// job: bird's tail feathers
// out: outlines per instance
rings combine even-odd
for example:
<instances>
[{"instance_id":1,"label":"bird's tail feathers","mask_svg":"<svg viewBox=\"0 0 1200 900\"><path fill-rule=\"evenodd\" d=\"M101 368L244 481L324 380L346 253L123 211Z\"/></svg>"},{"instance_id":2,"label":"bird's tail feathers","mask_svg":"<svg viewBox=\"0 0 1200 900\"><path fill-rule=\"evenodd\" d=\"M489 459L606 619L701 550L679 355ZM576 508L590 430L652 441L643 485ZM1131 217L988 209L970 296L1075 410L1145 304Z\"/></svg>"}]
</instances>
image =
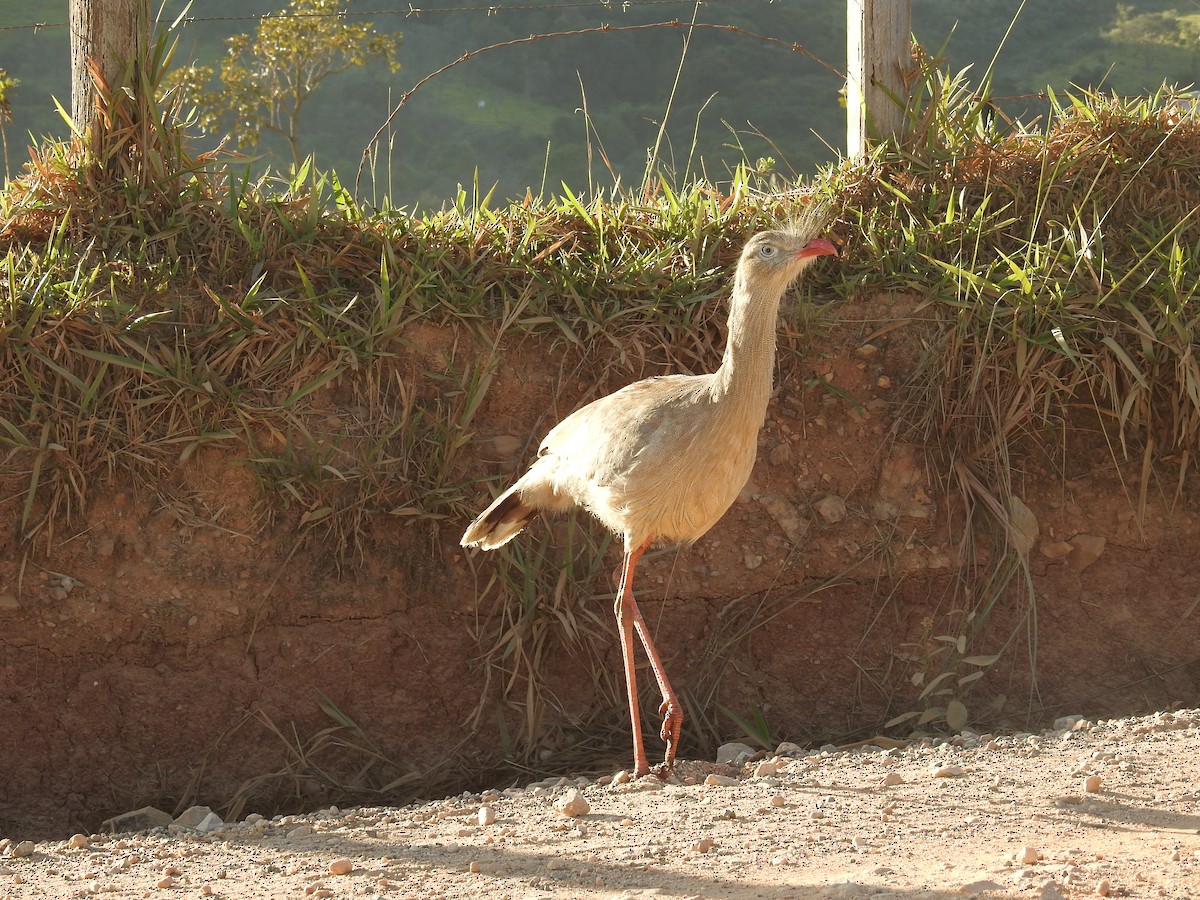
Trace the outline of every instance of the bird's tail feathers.
<instances>
[{"instance_id":1,"label":"bird's tail feathers","mask_svg":"<svg viewBox=\"0 0 1200 900\"><path fill-rule=\"evenodd\" d=\"M485 550L494 549L506 543L522 531L536 513L536 509L522 501L518 486L514 485L499 497L470 524L460 541L463 547L477 546Z\"/></svg>"}]
</instances>

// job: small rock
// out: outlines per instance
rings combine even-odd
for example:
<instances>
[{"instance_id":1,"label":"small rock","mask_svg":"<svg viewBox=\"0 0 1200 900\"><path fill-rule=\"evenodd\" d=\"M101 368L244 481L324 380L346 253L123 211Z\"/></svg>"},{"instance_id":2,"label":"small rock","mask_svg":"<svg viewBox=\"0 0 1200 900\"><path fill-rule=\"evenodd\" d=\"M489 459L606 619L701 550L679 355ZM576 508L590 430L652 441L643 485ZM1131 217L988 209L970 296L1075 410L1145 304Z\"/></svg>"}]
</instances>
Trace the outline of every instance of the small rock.
<instances>
[{"instance_id":1,"label":"small rock","mask_svg":"<svg viewBox=\"0 0 1200 900\"><path fill-rule=\"evenodd\" d=\"M1060 559L1069 555L1073 549L1070 543L1064 541L1054 542L1046 542L1044 541L1040 543L1038 548L1041 555L1048 559Z\"/></svg>"},{"instance_id":2,"label":"small rock","mask_svg":"<svg viewBox=\"0 0 1200 900\"><path fill-rule=\"evenodd\" d=\"M1018 861L1024 865L1036 865L1039 859L1039 854L1036 848L1029 846L1023 846L1018 855Z\"/></svg>"},{"instance_id":3,"label":"small rock","mask_svg":"<svg viewBox=\"0 0 1200 900\"><path fill-rule=\"evenodd\" d=\"M879 780L879 785L886 787L894 786L905 783L904 779L898 772L889 772Z\"/></svg>"},{"instance_id":4,"label":"small rock","mask_svg":"<svg viewBox=\"0 0 1200 900\"><path fill-rule=\"evenodd\" d=\"M777 775L781 767L781 762L777 756L773 758L761 761L756 767L754 773L756 777L767 777Z\"/></svg>"},{"instance_id":5,"label":"small rock","mask_svg":"<svg viewBox=\"0 0 1200 900\"><path fill-rule=\"evenodd\" d=\"M200 831L211 831L223 824L222 820L207 806L196 805L189 808L174 819L174 824ZM215 818L215 824L212 823Z\"/></svg>"},{"instance_id":6,"label":"small rock","mask_svg":"<svg viewBox=\"0 0 1200 900\"><path fill-rule=\"evenodd\" d=\"M843 521L846 517L847 511L845 500L831 493L815 503L814 508L819 515L828 523L833 524Z\"/></svg>"},{"instance_id":7,"label":"small rock","mask_svg":"<svg viewBox=\"0 0 1200 900\"><path fill-rule=\"evenodd\" d=\"M172 876L165 876L156 883L156 887L162 889L174 888L176 884L176 879Z\"/></svg>"},{"instance_id":8,"label":"small rock","mask_svg":"<svg viewBox=\"0 0 1200 900\"><path fill-rule=\"evenodd\" d=\"M705 837L695 842L691 848L694 853L706 854L715 847L715 842L712 838Z\"/></svg>"},{"instance_id":9,"label":"small rock","mask_svg":"<svg viewBox=\"0 0 1200 900\"><path fill-rule=\"evenodd\" d=\"M1070 730L1079 722L1083 720L1083 715L1073 714L1059 717L1054 720L1053 727L1055 731L1066 731Z\"/></svg>"},{"instance_id":10,"label":"small rock","mask_svg":"<svg viewBox=\"0 0 1200 900\"><path fill-rule=\"evenodd\" d=\"M710 786L734 786L738 784L737 779L730 776L715 773L711 773L704 779L704 784Z\"/></svg>"},{"instance_id":11,"label":"small rock","mask_svg":"<svg viewBox=\"0 0 1200 900\"><path fill-rule=\"evenodd\" d=\"M477 814L477 821L480 826L491 826L496 820L496 812L494 807L485 805L480 807Z\"/></svg>"},{"instance_id":12,"label":"small rock","mask_svg":"<svg viewBox=\"0 0 1200 900\"><path fill-rule=\"evenodd\" d=\"M564 815L572 817L581 817L587 815L590 811L590 805L582 793L576 788L571 788L554 804L555 808Z\"/></svg>"},{"instance_id":13,"label":"small rock","mask_svg":"<svg viewBox=\"0 0 1200 900\"><path fill-rule=\"evenodd\" d=\"M1100 791L1102 784L1102 777L1099 775L1090 775L1085 780L1084 785L1086 793L1097 793Z\"/></svg>"},{"instance_id":14,"label":"small rock","mask_svg":"<svg viewBox=\"0 0 1200 900\"><path fill-rule=\"evenodd\" d=\"M1097 884L1095 891L1098 895L1105 896L1109 896L1113 891L1112 885L1108 879L1102 878Z\"/></svg>"},{"instance_id":15,"label":"small rock","mask_svg":"<svg viewBox=\"0 0 1200 900\"><path fill-rule=\"evenodd\" d=\"M779 808L786 806L786 800L784 796L780 794L775 794L770 799L770 806Z\"/></svg>"},{"instance_id":16,"label":"small rock","mask_svg":"<svg viewBox=\"0 0 1200 900\"><path fill-rule=\"evenodd\" d=\"M802 543L808 530L808 523L804 520L795 504L783 496L772 494L770 495L759 495L755 497L758 502L778 525L792 544L797 545Z\"/></svg>"},{"instance_id":17,"label":"small rock","mask_svg":"<svg viewBox=\"0 0 1200 900\"><path fill-rule=\"evenodd\" d=\"M308 824L302 824L290 830L287 835L289 839L296 839L308 836L314 833L314 829L312 825Z\"/></svg>"},{"instance_id":18,"label":"small rock","mask_svg":"<svg viewBox=\"0 0 1200 900\"><path fill-rule=\"evenodd\" d=\"M12 845L10 849L11 856L15 858L25 858L31 856L35 851L36 847L33 841L27 840L23 840Z\"/></svg>"},{"instance_id":19,"label":"small rock","mask_svg":"<svg viewBox=\"0 0 1200 900\"><path fill-rule=\"evenodd\" d=\"M1074 572L1081 572L1096 562L1105 550L1106 542L1105 537L1083 534L1079 534L1069 540L1072 550L1068 557L1068 565Z\"/></svg>"},{"instance_id":20,"label":"small rock","mask_svg":"<svg viewBox=\"0 0 1200 900\"><path fill-rule=\"evenodd\" d=\"M91 842L88 836L81 833L77 833L72 835L68 841L68 847L72 849L80 849L87 846Z\"/></svg>"},{"instance_id":21,"label":"small rock","mask_svg":"<svg viewBox=\"0 0 1200 900\"><path fill-rule=\"evenodd\" d=\"M103 832L113 833L142 831L169 825L174 821L170 814L151 806L147 806L105 820L100 827Z\"/></svg>"},{"instance_id":22,"label":"small rock","mask_svg":"<svg viewBox=\"0 0 1200 900\"><path fill-rule=\"evenodd\" d=\"M776 756L801 756L805 753L804 748L794 742L784 741L779 744L775 752Z\"/></svg>"},{"instance_id":23,"label":"small rock","mask_svg":"<svg viewBox=\"0 0 1200 900\"><path fill-rule=\"evenodd\" d=\"M864 343L854 350L855 355L863 359L872 358L878 354L879 350L877 345L870 343Z\"/></svg>"},{"instance_id":24,"label":"small rock","mask_svg":"<svg viewBox=\"0 0 1200 900\"><path fill-rule=\"evenodd\" d=\"M944 778L959 777L966 774L966 770L962 767L956 764L948 764L950 765L936 766L930 769L930 773L933 778Z\"/></svg>"},{"instance_id":25,"label":"small rock","mask_svg":"<svg viewBox=\"0 0 1200 900\"><path fill-rule=\"evenodd\" d=\"M334 861L329 864L329 871L332 875L339 876L348 874L353 871L354 867L353 862L347 858L341 858Z\"/></svg>"},{"instance_id":26,"label":"small rock","mask_svg":"<svg viewBox=\"0 0 1200 900\"><path fill-rule=\"evenodd\" d=\"M220 828L225 824L219 815L214 812L211 812L195 826L195 830L203 834L210 833Z\"/></svg>"},{"instance_id":27,"label":"small rock","mask_svg":"<svg viewBox=\"0 0 1200 900\"><path fill-rule=\"evenodd\" d=\"M731 742L722 745L717 749L716 760L717 765L740 765L752 756L756 751L748 745L740 742Z\"/></svg>"},{"instance_id":28,"label":"small rock","mask_svg":"<svg viewBox=\"0 0 1200 900\"><path fill-rule=\"evenodd\" d=\"M626 770L620 770L613 775L610 783L613 785L620 785L629 783L631 779L630 773Z\"/></svg>"}]
</instances>

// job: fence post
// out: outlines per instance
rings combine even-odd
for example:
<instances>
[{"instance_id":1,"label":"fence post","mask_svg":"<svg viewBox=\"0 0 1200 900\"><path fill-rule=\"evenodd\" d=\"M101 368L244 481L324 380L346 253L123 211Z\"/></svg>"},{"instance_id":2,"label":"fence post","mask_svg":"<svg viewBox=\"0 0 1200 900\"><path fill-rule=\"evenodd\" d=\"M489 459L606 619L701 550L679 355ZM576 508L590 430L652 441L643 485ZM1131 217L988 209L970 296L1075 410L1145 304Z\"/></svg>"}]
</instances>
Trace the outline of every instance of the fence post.
<instances>
[{"instance_id":1,"label":"fence post","mask_svg":"<svg viewBox=\"0 0 1200 900\"><path fill-rule=\"evenodd\" d=\"M109 84L117 83L123 68L132 60L139 59L146 49L149 20L149 0L70 0L72 90L72 117L82 133L96 124L97 117L95 85L88 67L89 59L95 64L101 77Z\"/></svg>"},{"instance_id":2,"label":"fence post","mask_svg":"<svg viewBox=\"0 0 1200 900\"><path fill-rule=\"evenodd\" d=\"M889 95L903 99L906 91L902 76L911 56L911 0L847 0L848 22L847 110L848 120L848 157L862 156L871 140L889 136L899 131L903 121L903 110Z\"/></svg>"}]
</instances>

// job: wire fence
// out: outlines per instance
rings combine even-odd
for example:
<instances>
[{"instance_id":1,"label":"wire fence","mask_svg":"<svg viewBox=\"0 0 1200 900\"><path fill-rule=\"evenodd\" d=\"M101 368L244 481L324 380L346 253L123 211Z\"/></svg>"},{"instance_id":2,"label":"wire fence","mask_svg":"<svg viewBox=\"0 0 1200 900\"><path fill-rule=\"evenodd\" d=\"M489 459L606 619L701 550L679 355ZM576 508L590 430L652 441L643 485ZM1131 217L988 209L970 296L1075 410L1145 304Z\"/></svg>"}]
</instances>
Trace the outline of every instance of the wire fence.
<instances>
[{"instance_id":1,"label":"wire fence","mask_svg":"<svg viewBox=\"0 0 1200 900\"><path fill-rule=\"evenodd\" d=\"M536 4L497 4L462 6L428 7L406 3L391 8L370 10L341 10L333 13L273 11L267 13L212 16L169 16L155 19L155 24L194 24L216 22L260 21L264 19L295 19L326 18L345 19L400 15L409 18L419 18L426 15L453 14L480 14L495 16L508 12L550 11L556 12L596 10L616 12L627 12L644 7L657 6L688 7L745 4L745 0L648 0L617 2L609 0L593 0L584 3ZM19 24L0 25L0 31L36 31L70 27L70 21L36 21Z\"/></svg>"}]
</instances>

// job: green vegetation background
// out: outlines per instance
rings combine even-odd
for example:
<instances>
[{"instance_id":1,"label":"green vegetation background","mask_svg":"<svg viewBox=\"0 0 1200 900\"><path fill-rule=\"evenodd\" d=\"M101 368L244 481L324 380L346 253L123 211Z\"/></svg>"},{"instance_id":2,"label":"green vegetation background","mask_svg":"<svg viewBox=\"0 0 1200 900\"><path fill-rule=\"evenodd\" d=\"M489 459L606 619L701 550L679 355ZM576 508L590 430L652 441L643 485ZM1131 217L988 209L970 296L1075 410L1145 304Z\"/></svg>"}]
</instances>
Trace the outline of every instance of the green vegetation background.
<instances>
[{"instance_id":1,"label":"green vegetation background","mask_svg":"<svg viewBox=\"0 0 1200 900\"><path fill-rule=\"evenodd\" d=\"M626 185L639 182L679 65L682 34L673 28L550 39L488 53L453 69L418 92L395 119L389 166L367 190L398 205L436 207L475 177L485 190L496 184L500 198L519 196L527 188L613 184L594 143L590 183L581 97L586 96L594 134ZM721 178L738 162L773 156L782 171L810 172L845 148L839 77L803 55L748 37L722 32L698 32L692 40L671 117L665 162L675 173ZM409 0L357 0L349 9L368 13L378 30L403 32L402 71L393 75L380 63L333 78L319 89L303 115L302 134L321 166L352 180L365 146L401 93L464 52L529 34L690 18L690 4L669 2L575 5L490 13L465 0L413 2L423 13L409 15ZM1168 0L1059 0L1026 4L997 60L992 93L1003 98L1076 85L1148 93L1166 81L1187 86L1195 78L1200 7ZM68 0L0 0L0 65L21 81L13 96L14 121L8 128L12 171L24 161L28 136L66 133L51 97L69 106ZM697 21L736 25L750 31L803 45L842 71L845 66L845 4L802 0L707 0ZM1021 0L913 0L914 32L932 53L944 44L951 69L974 65L972 80L978 80L1004 38ZM177 61L217 62L227 35L254 30L253 16L283 7L283 0L195 0L189 12L200 21L180 26ZM1004 111L1028 120L1042 113L1041 100L1007 101ZM282 148L265 142L252 169L283 165ZM167 0L162 17L169 21L185 7L181 0ZM12 28L37 21L49 24L39 30ZM694 131L698 153L688 166Z\"/></svg>"}]
</instances>

